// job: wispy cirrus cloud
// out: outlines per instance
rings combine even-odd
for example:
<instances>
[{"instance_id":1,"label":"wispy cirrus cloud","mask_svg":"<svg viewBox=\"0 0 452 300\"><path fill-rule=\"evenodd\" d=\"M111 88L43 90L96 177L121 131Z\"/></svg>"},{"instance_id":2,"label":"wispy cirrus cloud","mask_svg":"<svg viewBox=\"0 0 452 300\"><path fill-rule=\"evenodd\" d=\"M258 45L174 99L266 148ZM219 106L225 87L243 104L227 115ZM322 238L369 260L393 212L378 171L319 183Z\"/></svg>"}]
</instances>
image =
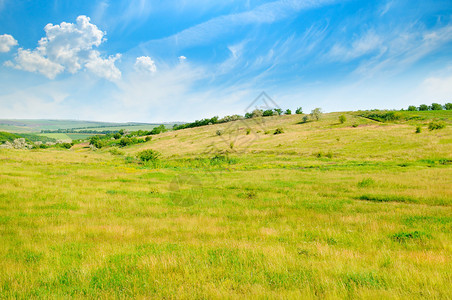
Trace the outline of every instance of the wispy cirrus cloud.
<instances>
[{"instance_id":1,"label":"wispy cirrus cloud","mask_svg":"<svg viewBox=\"0 0 452 300\"><path fill-rule=\"evenodd\" d=\"M251 10L239 13L230 14L214 18L202 23L184 30L176 34L166 38L158 40L154 40L141 44L142 49L162 45L172 45L180 49L197 45L202 45L210 42L214 39L241 26L255 24L269 24L286 18L293 15L301 10L314 8L337 2L333 0L320 0L316 1L308 0L281 0L263 4Z\"/></svg>"},{"instance_id":2,"label":"wispy cirrus cloud","mask_svg":"<svg viewBox=\"0 0 452 300\"><path fill-rule=\"evenodd\" d=\"M381 49L381 53L367 60L363 60L355 71L355 73L367 76L372 76L379 73L398 73L403 71L408 67L431 54L440 49L452 41L452 23L432 29L426 29L421 26L403 27L396 28L390 33L384 35L380 35L381 38L379 42L380 46L375 48Z\"/></svg>"},{"instance_id":3,"label":"wispy cirrus cloud","mask_svg":"<svg viewBox=\"0 0 452 300\"><path fill-rule=\"evenodd\" d=\"M381 53L386 51L386 47L382 43L383 41L381 37L373 31L375 30L369 30L360 37L345 45L341 44L335 44L327 54L331 60L336 61L340 61L345 62L361 57L365 55L370 54L377 52Z\"/></svg>"}]
</instances>

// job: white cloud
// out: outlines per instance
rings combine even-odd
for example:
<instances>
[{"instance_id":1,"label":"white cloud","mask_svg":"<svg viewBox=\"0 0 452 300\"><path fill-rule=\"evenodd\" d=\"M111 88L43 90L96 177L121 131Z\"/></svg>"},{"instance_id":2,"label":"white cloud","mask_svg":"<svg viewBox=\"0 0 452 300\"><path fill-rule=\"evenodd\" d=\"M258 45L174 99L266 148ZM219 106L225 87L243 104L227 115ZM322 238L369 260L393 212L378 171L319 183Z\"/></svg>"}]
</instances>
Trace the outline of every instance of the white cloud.
<instances>
[{"instance_id":1,"label":"white cloud","mask_svg":"<svg viewBox=\"0 0 452 300\"><path fill-rule=\"evenodd\" d=\"M75 23L69 23L63 22L58 25L49 24L45 26L46 36L40 39L37 49L31 50L27 50L19 49L15 59L16 63L15 68L32 72L38 72L52 79L63 71L67 71L73 74L79 71L84 67L99 76L111 80L121 77L121 72L115 67L114 63L119 57L118 55L110 57L106 59L101 59L99 51L92 49L99 46L104 40L105 33L98 29L96 25L90 23L90 18L85 16L78 16Z\"/></svg>"},{"instance_id":2,"label":"white cloud","mask_svg":"<svg viewBox=\"0 0 452 300\"><path fill-rule=\"evenodd\" d=\"M48 59L42 56L36 51L25 50L20 48L15 58L17 65L14 65L15 68L31 72L37 72L42 74L46 76L51 79L55 78L59 74L65 70L63 66ZM6 66L12 65L7 62Z\"/></svg>"},{"instance_id":3,"label":"white cloud","mask_svg":"<svg viewBox=\"0 0 452 300\"><path fill-rule=\"evenodd\" d=\"M92 51L88 61L85 65L86 68L92 72L100 77L106 78L111 81L117 80L121 78L121 73L117 67L116 69L115 62L116 60L120 59L121 55L119 54L113 55L106 59L101 58L98 51Z\"/></svg>"},{"instance_id":4,"label":"white cloud","mask_svg":"<svg viewBox=\"0 0 452 300\"><path fill-rule=\"evenodd\" d=\"M182 62L186 61L187 58L184 56L179 56L178 58L180 63L184 63Z\"/></svg>"},{"instance_id":5,"label":"white cloud","mask_svg":"<svg viewBox=\"0 0 452 300\"><path fill-rule=\"evenodd\" d=\"M17 45L18 44L17 40L14 39L13 36L12 36L8 34L2 34L4 35L0 35L0 53L3 52L9 52L12 47Z\"/></svg>"},{"instance_id":6,"label":"white cloud","mask_svg":"<svg viewBox=\"0 0 452 300\"><path fill-rule=\"evenodd\" d=\"M135 66L135 70L139 71L137 72L148 73L155 73L157 70L155 63L149 56L142 56L136 58Z\"/></svg>"},{"instance_id":7,"label":"white cloud","mask_svg":"<svg viewBox=\"0 0 452 300\"><path fill-rule=\"evenodd\" d=\"M81 69L81 63L88 56L93 47L97 47L102 43L105 33L99 30L96 25L91 24L89 18L85 16L79 16L76 21L76 24L63 22L59 25L55 25L49 24L45 26L46 37L43 37L39 42L38 52L46 56L51 60L64 66L70 73L74 73Z\"/></svg>"}]
</instances>

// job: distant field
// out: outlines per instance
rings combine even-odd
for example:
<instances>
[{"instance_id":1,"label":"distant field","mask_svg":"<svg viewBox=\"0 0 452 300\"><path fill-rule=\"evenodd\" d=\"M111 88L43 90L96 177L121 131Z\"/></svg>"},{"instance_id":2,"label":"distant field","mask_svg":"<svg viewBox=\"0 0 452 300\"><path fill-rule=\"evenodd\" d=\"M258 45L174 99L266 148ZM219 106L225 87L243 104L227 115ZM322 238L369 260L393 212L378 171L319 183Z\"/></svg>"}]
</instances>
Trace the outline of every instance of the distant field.
<instances>
[{"instance_id":1,"label":"distant field","mask_svg":"<svg viewBox=\"0 0 452 300\"><path fill-rule=\"evenodd\" d=\"M96 134L92 134L76 133L67 133L66 135L73 140L82 140L87 139Z\"/></svg>"},{"instance_id":2,"label":"distant field","mask_svg":"<svg viewBox=\"0 0 452 300\"><path fill-rule=\"evenodd\" d=\"M0 149L0 299L56 299L65 298L132 299L450 299L452 282L452 112L430 113L427 119L381 123L350 112L324 114L320 120L303 123L301 115L279 116L199 127L154 135L151 141L121 148L104 148L94 151L81 147L69 150L45 149L27 151ZM146 148L161 152L160 160L143 165L135 156ZM446 128L430 131L427 123L440 116L445 118ZM347 119L343 124L338 121L342 113Z\"/></svg>"},{"instance_id":3,"label":"distant field","mask_svg":"<svg viewBox=\"0 0 452 300\"><path fill-rule=\"evenodd\" d=\"M42 133L44 134L39 134L39 136L44 136L52 138L58 140L72 140L67 134L61 133Z\"/></svg>"},{"instance_id":4,"label":"distant field","mask_svg":"<svg viewBox=\"0 0 452 300\"><path fill-rule=\"evenodd\" d=\"M7 119L0 119L0 131L4 131L21 133L23 132L27 133L34 132L41 132L41 130L50 130L67 129L78 128L91 127L106 126L104 127L112 126L127 127L131 123L120 123L102 122L88 121L66 120L29 120ZM153 124L147 124L143 126L152 126L152 128L158 125Z\"/></svg>"},{"instance_id":5,"label":"distant field","mask_svg":"<svg viewBox=\"0 0 452 300\"><path fill-rule=\"evenodd\" d=\"M104 131L117 131L123 129L131 131L135 131L142 130L149 131L156 127L160 125L161 124L151 124L149 125L145 125L121 126L117 126L109 127L111 126L105 127L93 128L79 129L81 130L85 130ZM165 124L165 126L169 129L173 127L173 124Z\"/></svg>"}]
</instances>

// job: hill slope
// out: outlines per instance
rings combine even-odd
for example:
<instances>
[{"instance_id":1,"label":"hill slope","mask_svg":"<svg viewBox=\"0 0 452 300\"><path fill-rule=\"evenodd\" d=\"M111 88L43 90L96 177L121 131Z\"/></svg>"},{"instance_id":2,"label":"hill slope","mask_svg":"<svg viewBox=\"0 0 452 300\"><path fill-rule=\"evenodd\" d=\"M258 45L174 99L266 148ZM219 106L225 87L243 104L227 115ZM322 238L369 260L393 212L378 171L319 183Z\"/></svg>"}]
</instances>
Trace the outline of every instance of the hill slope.
<instances>
[{"instance_id":1,"label":"hill slope","mask_svg":"<svg viewBox=\"0 0 452 300\"><path fill-rule=\"evenodd\" d=\"M402 298L447 298L449 294L452 247L452 152L451 113L412 115L387 124L362 117L357 113L345 113L347 120L343 125L338 122L339 113L326 114L319 122L300 123L300 115L264 118L264 123L248 120L189 129L155 135L151 141L123 148L109 148L92 151L82 145L71 150L0 150L0 209L0 269L0 298L60 297L139 298ZM158 150L162 155L159 161L143 164L134 155L145 149ZM442 119L447 125L444 129L428 131L427 126L434 119ZM415 133L416 126L422 126L421 133ZM280 127L285 133L272 134Z\"/></svg>"}]
</instances>

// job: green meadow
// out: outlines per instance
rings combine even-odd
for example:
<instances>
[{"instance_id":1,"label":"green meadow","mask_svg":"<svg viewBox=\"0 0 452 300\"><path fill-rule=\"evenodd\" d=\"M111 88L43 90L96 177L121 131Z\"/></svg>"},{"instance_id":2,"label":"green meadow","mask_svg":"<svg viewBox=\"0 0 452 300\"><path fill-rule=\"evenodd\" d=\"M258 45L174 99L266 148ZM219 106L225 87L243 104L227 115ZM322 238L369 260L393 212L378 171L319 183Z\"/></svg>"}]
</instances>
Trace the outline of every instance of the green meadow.
<instances>
[{"instance_id":1,"label":"green meadow","mask_svg":"<svg viewBox=\"0 0 452 300\"><path fill-rule=\"evenodd\" d=\"M92 152L89 148L20 150L0 149L0 282L0 298L203 298L344 298L449 299L452 279L452 111L434 112L400 112L404 117L393 122L374 121L355 112L324 114L320 120L303 123L301 115L277 116L191 128L154 135L151 141L121 148L103 148ZM157 161L143 163L136 157L146 148L162 153ZM433 130L427 128L432 121L444 122L445 128ZM340 115L347 117L343 124L338 121Z\"/></svg>"},{"instance_id":2,"label":"green meadow","mask_svg":"<svg viewBox=\"0 0 452 300\"><path fill-rule=\"evenodd\" d=\"M39 136L43 136L55 139L56 140L71 140L71 139L67 134L63 133L42 133L44 134L39 134Z\"/></svg>"}]
</instances>

